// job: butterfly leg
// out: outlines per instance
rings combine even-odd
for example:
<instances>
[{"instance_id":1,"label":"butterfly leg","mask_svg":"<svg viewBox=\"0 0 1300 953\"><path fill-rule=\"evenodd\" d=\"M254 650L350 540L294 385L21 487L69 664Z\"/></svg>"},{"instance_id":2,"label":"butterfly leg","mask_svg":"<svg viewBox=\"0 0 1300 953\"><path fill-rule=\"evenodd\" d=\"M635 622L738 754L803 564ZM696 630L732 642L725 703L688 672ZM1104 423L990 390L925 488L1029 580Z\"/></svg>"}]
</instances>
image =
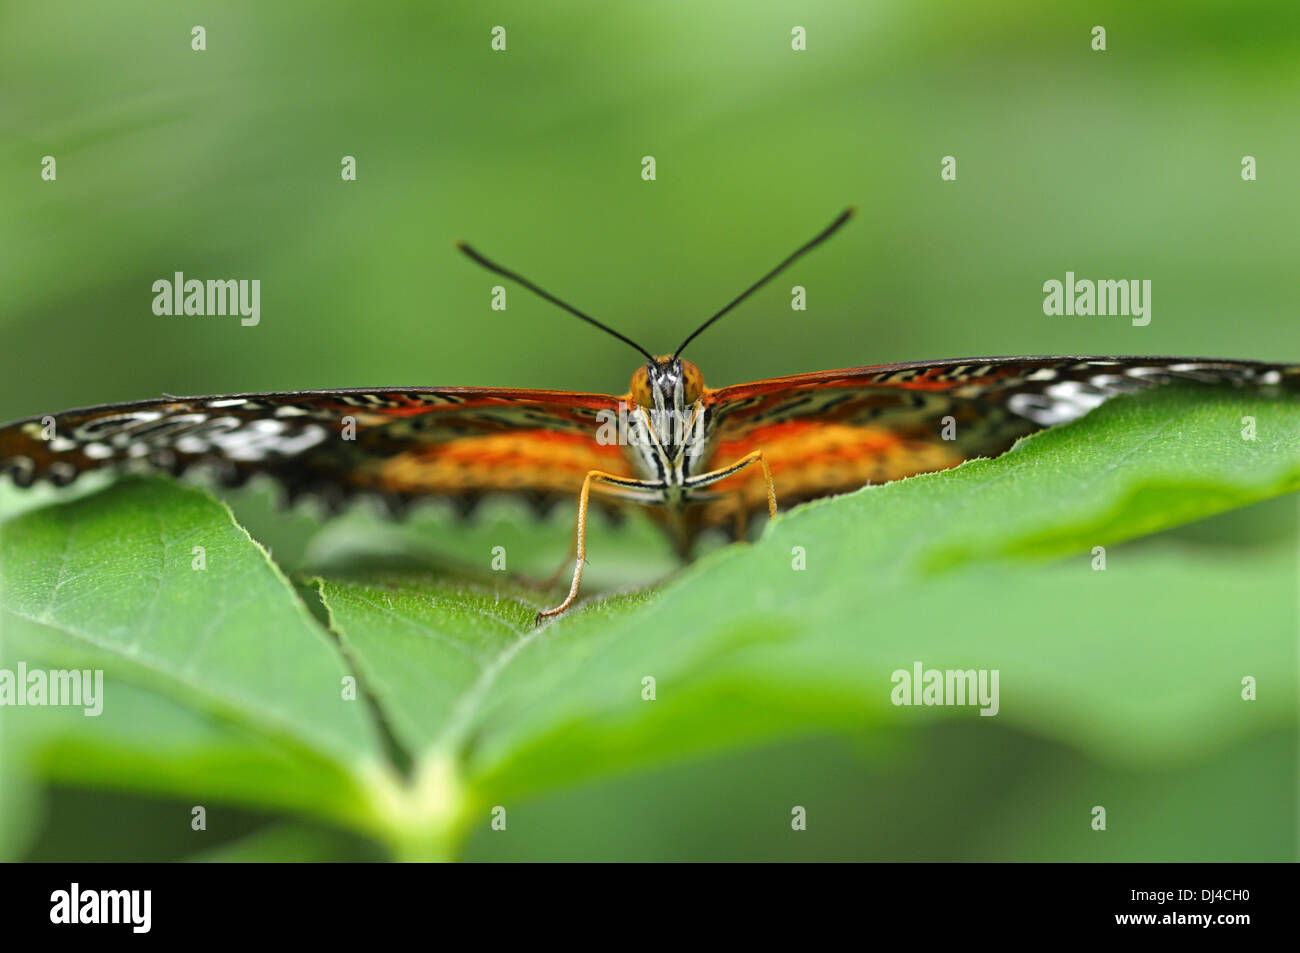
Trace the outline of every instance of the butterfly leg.
<instances>
[{"instance_id":1,"label":"butterfly leg","mask_svg":"<svg viewBox=\"0 0 1300 953\"><path fill-rule=\"evenodd\" d=\"M755 463L761 466L766 486L769 518L775 518L777 511L777 505L774 482L768 465L761 449L751 452L726 467L688 478L685 482L686 489L692 490L703 488L718 482Z\"/></svg>"},{"instance_id":2,"label":"butterfly leg","mask_svg":"<svg viewBox=\"0 0 1300 953\"><path fill-rule=\"evenodd\" d=\"M590 492L593 484L600 484L614 495L642 502L659 502L658 493L664 488L662 483L630 479L594 469L586 474L579 496L575 534L575 564L570 589L566 597L559 605L538 613L537 620L557 615L565 611L575 600L580 587L586 548L585 538L586 522Z\"/></svg>"}]
</instances>

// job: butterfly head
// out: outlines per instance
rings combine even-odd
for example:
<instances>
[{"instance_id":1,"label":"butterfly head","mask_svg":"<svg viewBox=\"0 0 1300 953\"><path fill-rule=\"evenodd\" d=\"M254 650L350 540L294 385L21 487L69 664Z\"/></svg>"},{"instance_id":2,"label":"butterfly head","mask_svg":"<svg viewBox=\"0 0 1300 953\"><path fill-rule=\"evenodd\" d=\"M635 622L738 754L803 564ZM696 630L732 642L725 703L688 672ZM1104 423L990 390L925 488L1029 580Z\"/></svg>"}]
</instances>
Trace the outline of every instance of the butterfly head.
<instances>
[{"instance_id":1,"label":"butterfly head","mask_svg":"<svg viewBox=\"0 0 1300 953\"><path fill-rule=\"evenodd\" d=\"M703 378L699 369L693 362L670 355L653 359L637 369L631 379L631 395L633 403L649 411L670 411L685 412L701 398L704 388Z\"/></svg>"},{"instance_id":2,"label":"butterfly head","mask_svg":"<svg viewBox=\"0 0 1300 953\"><path fill-rule=\"evenodd\" d=\"M651 359L634 373L631 383L631 398L634 405L643 411L654 440L670 460L676 461L699 441L704 439L703 426L706 416L699 406L704 390L702 374L694 363L674 356L666 356Z\"/></svg>"}]
</instances>

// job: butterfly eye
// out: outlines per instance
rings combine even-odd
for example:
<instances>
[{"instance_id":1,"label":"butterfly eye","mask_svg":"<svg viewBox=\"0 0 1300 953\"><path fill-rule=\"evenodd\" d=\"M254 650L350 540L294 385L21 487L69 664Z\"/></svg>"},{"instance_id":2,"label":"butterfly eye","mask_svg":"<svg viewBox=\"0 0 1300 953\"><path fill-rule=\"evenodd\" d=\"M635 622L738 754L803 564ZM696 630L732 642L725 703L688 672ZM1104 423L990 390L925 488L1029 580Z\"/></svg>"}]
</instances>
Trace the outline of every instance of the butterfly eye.
<instances>
[{"instance_id":1,"label":"butterfly eye","mask_svg":"<svg viewBox=\"0 0 1300 953\"><path fill-rule=\"evenodd\" d=\"M684 396L688 404L696 402L702 395L704 388L702 373L694 363L681 359Z\"/></svg>"},{"instance_id":2,"label":"butterfly eye","mask_svg":"<svg viewBox=\"0 0 1300 953\"><path fill-rule=\"evenodd\" d=\"M648 376L648 372L646 366L640 366L633 375L631 381L631 397L634 404L647 408L652 408L654 403Z\"/></svg>"}]
</instances>

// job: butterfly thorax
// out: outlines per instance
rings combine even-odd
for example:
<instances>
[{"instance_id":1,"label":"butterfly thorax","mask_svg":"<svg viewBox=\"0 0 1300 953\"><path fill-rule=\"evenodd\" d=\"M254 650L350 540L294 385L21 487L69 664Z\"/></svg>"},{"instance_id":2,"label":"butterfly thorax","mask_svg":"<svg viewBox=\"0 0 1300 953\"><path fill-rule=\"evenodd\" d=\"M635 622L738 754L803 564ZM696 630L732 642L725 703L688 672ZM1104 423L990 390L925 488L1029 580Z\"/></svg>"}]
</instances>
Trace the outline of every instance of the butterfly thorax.
<instances>
[{"instance_id":1,"label":"butterfly thorax","mask_svg":"<svg viewBox=\"0 0 1300 953\"><path fill-rule=\"evenodd\" d=\"M712 449L710 415L703 400L704 386L702 374L694 363L668 355L649 362L637 370L632 377L628 415L628 455L643 479L664 484L664 502L680 502L686 498L685 485L693 473L702 469Z\"/></svg>"}]
</instances>

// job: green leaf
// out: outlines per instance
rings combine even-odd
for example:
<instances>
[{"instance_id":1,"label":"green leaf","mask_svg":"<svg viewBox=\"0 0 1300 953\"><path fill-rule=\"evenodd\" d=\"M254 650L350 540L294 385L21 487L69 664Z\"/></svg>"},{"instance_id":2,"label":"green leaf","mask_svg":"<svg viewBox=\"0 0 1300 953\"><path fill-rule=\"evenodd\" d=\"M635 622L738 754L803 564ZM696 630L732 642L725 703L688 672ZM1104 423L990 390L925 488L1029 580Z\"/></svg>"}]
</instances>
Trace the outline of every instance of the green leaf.
<instances>
[{"instance_id":1,"label":"green leaf","mask_svg":"<svg viewBox=\"0 0 1300 953\"><path fill-rule=\"evenodd\" d=\"M342 679L349 673L329 634L315 621L274 564L233 520L225 507L199 491L164 480L125 480L92 496L23 513L0 525L0 637L8 667L102 670L102 714L86 717L80 708L4 708L3 758L25 748L42 777L275 805L357 823L359 806L353 789L386 770L372 716L362 704L342 700Z\"/></svg>"},{"instance_id":2,"label":"green leaf","mask_svg":"<svg viewBox=\"0 0 1300 953\"><path fill-rule=\"evenodd\" d=\"M376 737L363 711L340 700L339 686L346 669L336 651L281 573L231 517L227 509L205 495L164 481L125 480L93 497L34 511L0 525L0 603L14 655L28 649L84 667L90 664L135 672L139 677L322 754L345 760L360 760L377 752Z\"/></svg>"}]
</instances>

